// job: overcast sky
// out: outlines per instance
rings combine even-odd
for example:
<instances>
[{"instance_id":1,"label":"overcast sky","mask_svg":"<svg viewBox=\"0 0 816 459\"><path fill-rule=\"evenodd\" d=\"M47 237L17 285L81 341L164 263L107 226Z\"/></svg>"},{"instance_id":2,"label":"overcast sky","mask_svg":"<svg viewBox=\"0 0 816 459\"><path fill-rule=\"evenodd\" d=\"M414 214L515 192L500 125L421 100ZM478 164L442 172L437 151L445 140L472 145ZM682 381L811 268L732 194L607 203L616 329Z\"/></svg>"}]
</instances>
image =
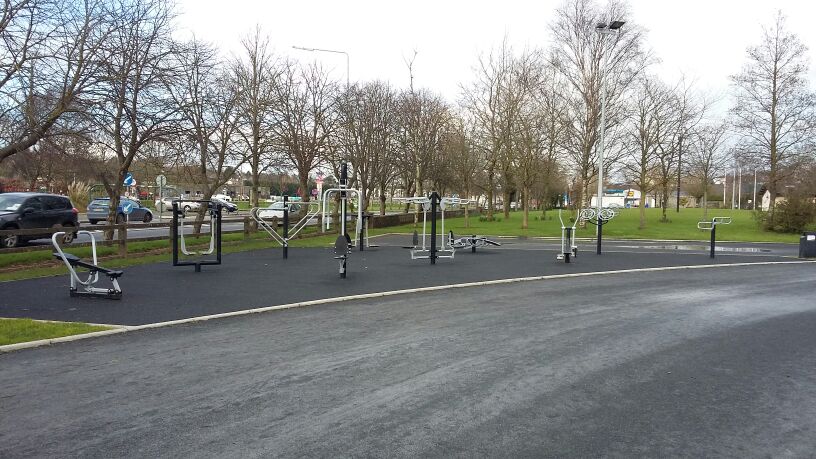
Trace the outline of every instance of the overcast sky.
<instances>
[{"instance_id":1,"label":"overcast sky","mask_svg":"<svg viewBox=\"0 0 816 459\"><path fill-rule=\"evenodd\" d=\"M305 61L317 60L329 67L338 80L346 80L346 61L343 55L304 52L292 49L292 45L343 50L350 54L351 81L384 80L399 88L407 87L409 81L405 60L418 50L414 68L416 86L429 88L453 102L459 97L460 84L469 82L477 55L500 43L505 33L516 47L544 47L550 42L548 26L561 0L516 1L425 1L341 1L179 0L179 36L192 34L218 45L225 54L238 51L239 40L259 25L269 37L275 52ZM683 74L697 81L697 86L712 96L721 98L720 112L728 105L729 75L737 73L745 61L745 47L759 42L762 25L770 25L779 9L787 16L787 25L809 49L811 60L816 46L816 29L812 26L816 13L816 0L685 0L681 1L631 0L632 16L625 21L639 24L648 30L646 44L661 61L651 70L669 81L675 81ZM816 70L811 65L810 78L812 87L816 78Z\"/></svg>"}]
</instances>

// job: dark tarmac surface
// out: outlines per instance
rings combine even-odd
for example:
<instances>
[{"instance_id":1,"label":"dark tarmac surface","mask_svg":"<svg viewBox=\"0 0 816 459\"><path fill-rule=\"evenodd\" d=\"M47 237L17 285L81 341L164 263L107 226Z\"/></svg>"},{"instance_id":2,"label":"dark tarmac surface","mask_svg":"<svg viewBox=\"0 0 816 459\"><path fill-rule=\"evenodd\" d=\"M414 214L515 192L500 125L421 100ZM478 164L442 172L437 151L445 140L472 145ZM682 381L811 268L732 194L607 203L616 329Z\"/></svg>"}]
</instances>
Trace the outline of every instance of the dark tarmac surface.
<instances>
[{"instance_id":1,"label":"dark tarmac surface","mask_svg":"<svg viewBox=\"0 0 816 459\"><path fill-rule=\"evenodd\" d=\"M204 266L202 273L195 273L192 267L173 267L168 263L127 267L120 283L124 293L120 301L86 298L70 298L68 294L69 276L64 276L0 283L0 316L127 325L145 324L310 300L384 291L488 280L571 273L668 266L787 260L797 254L796 246L780 244L737 244L728 247L759 247L763 252L723 252L714 260L709 259L706 245L684 243L683 247L698 247L694 250L673 250L674 243L650 243L639 241L611 241L606 243L604 255L596 256L593 244L581 241L577 260L567 265L554 259L561 246L559 241L530 239L500 239L502 247L457 251L455 259L440 259L434 267L426 260L411 260L409 251L399 246L409 244L410 236L387 236L374 239L381 247L350 254L347 279L339 279L337 264L329 248L290 248L288 260L282 260L280 249L273 249L224 255L222 266ZM108 279L100 277L100 285L107 286Z\"/></svg>"},{"instance_id":2,"label":"dark tarmac surface","mask_svg":"<svg viewBox=\"0 0 816 459\"><path fill-rule=\"evenodd\" d=\"M337 303L137 332L0 355L0 457L533 457L812 457L816 442L816 304L813 300L816 264L794 264L618 274L527 282Z\"/></svg>"}]
</instances>

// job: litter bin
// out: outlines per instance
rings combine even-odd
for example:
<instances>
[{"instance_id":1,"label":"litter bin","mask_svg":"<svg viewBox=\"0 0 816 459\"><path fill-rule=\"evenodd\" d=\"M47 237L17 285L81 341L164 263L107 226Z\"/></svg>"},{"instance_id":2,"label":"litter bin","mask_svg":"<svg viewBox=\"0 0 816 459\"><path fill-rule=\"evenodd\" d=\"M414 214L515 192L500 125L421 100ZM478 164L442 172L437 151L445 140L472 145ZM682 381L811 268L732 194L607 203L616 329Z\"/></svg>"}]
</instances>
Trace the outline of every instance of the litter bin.
<instances>
[{"instance_id":1,"label":"litter bin","mask_svg":"<svg viewBox=\"0 0 816 459\"><path fill-rule=\"evenodd\" d=\"M799 255L800 258L816 258L816 232L805 232L800 236Z\"/></svg>"}]
</instances>

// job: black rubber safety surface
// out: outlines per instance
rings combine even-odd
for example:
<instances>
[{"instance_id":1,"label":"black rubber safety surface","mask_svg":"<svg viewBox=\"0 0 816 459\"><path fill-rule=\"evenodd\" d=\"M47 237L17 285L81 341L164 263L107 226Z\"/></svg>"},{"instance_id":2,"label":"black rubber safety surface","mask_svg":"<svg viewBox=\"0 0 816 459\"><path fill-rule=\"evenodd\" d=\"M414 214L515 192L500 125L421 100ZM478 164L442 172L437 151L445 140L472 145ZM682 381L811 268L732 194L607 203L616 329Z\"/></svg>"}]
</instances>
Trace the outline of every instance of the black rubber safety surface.
<instances>
[{"instance_id":1,"label":"black rubber safety surface","mask_svg":"<svg viewBox=\"0 0 816 459\"><path fill-rule=\"evenodd\" d=\"M786 245L733 244L729 247L755 247L756 250L719 252L715 260L708 258L705 243L650 243L638 241L610 241L604 244L604 255L595 255L595 244L580 242L579 256L568 264L556 260L560 242L529 239L501 238L502 247L479 248L475 254L467 249L458 250L454 259L440 259L432 267L428 260L411 260L409 251L400 247L411 243L409 235L390 235L372 240L381 246L349 254L347 279L339 278L337 263L330 248L289 248L289 259L283 261L280 248L224 255L221 266L204 266L199 274L191 267L172 267L169 262L128 267L119 281L124 293L120 301L89 298L69 298L69 275L0 283L0 317L23 317L36 319L131 325L153 323L289 303L357 294L508 278L653 267L781 260L796 253L794 247ZM100 285L107 285L107 279L100 277Z\"/></svg>"}]
</instances>

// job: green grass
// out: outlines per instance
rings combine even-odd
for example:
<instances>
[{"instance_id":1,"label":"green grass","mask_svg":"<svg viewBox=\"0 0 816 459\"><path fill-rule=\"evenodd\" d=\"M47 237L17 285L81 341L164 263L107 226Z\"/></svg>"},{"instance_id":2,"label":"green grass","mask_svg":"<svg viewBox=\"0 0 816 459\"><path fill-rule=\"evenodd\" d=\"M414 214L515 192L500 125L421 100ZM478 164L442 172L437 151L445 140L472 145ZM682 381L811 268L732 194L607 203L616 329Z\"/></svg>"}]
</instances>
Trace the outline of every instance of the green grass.
<instances>
[{"instance_id":1,"label":"green grass","mask_svg":"<svg viewBox=\"0 0 816 459\"><path fill-rule=\"evenodd\" d=\"M42 322L29 319L0 319L0 345L5 345L38 340L55 338L74 335L106 330L111 329L110 327L91 325L83 323L67 322Z\"/></svg>"},{"instance_id":2,"label":"green grass","mask_svg":"<svg viewBox=\"0 0 816 459\"><path fill-rule=\"evenodd\" d=\"M672 210L668 214L669 222L663 223L659 221L662 215L661 209L646 209L646 227L639 230L639 209L622 209L616 218L604 226L604 236L610 238L633 239L702 240L709 240L710 232L697 229L697 222L702 220L702 209L683 209L678 213ZM530 212L529 229L521 229L522 211L511 212L508 220L502 213L493 214L498 221L479 221L479 216L470 216L469 227L465 227L463 217L450 219L446 219L445 231L453 230L456 235L474 234L504 236L549 237L560 237L561 227L557 210L546 211L546 219L541 219L542 211ZM724 240L754 242L779 242L796 243L799 239L799 234L783 234L763 231L753 218L751 211L709 209L708 218L715 216L732 216L732 224L718 227L717 234L718 240ZM578 228L577 237L594 237L596 229L589 223L586 228ZM414 224L398 227L386 228L384 232L410 232L414 230ZM569 216L574 216L574 212L564 211L563 216L566 223ZM421 218L420 214L419 232L421 230Z\"/></svg>"},{"instance_id":3,"label":"green grass","mask_svg":"<svg viewBox=\"0 0 816 459\"><path fill-rule=\"evenodd\" d=\"M66 274L68 269L62 264L40 267L25 267L27 265L54 260L50 250L7 254L0 256L0 267L17 265L21 268L0 273L0 282ZM128 247L129 256L125 258L116 258L100 261L100 265L110 268L121 268L137 265L161 262L170 262L171 258L169 251L170 245L168 240L129 242ZM281 247L264 232L258 232L245 239L242 233L222 234L222 253L230 253ZM337 235L303 238L290 241L290 247L323 247L332 245ZM186 238L188 246L202 248L209 243L209 235L196 238ZM118 247L97 246L97 257L112 256L117 253ZM91 257L91 247L70 248L70 253L86 259ZM300 234L307 235L315 232L317 228L307 228ZM155 254L145 253L157 249L169 250L165 253Z\"/></svg>"}]
</instances>

